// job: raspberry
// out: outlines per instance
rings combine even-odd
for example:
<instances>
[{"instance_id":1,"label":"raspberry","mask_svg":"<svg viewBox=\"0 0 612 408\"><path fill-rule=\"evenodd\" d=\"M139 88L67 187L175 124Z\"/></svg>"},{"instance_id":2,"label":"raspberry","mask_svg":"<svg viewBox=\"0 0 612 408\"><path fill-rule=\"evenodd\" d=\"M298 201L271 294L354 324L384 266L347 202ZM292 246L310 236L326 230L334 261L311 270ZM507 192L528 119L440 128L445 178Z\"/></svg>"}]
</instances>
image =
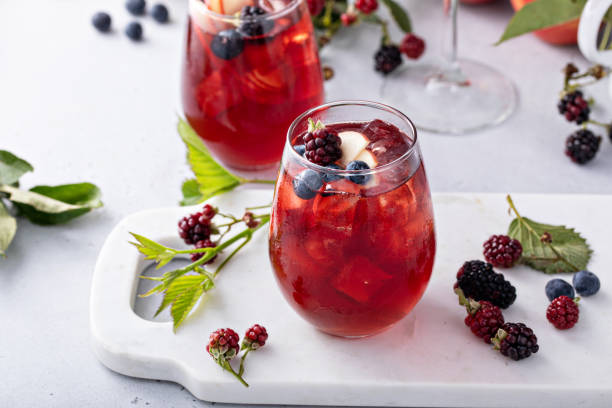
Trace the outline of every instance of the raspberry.
<instances>
[{"instance_id":1,"label":"raspberry","mask_svg":"<svg viewBox=\"0 0 612 408\"><path fill-rule=\"evenodd\" d=\"M365 14L369 14L376 10L378 7L378 1L376 0L356 0L355 3L355 8L356 8Z\"/></svg>"},{"instance_id":2,"label":"raspberry","mask_svg":"<svg viewBox=\"0 0 612 408\"><path fill-rule=\"evenodd\" d=\"M374 57L375 61L375 70L380 72L385 75L389 74L402 64L402 59L400 50L397 46L393 45L382 45L380 49L376 53Z\"/></svg>"},{"instance_id":3,"label":"raspberry","mask_svg":"<svg viewBox=\"0 0 612 408\"><path fill-rule=\"evenodd\" d=\"M476 337L482 338L485 343L491 343L491 338L494 337L499 329L504 323L504 318L501 311L498 307L487 301L483 301L477 302L471 299L467 299L466 306L468 313L464 321Z\"/></svg>"},{"instance_id":4,"label":"raspberry","mask_svg":"<svg viewBox=\"0 0 612 408\"><path fill-rule=\"evenodd\" d=\"M342 155L342 150L340 149L341 141L336 131L325 128L321 128L307 133L303 136L303 140L305 147L305 153L304 157L313 163L325 166L338 160Z\"/></svg>"},{"instance_id":5,"label":"raspberry","mask_svg":"<svg viewBox=\"0 0 612 408\"><path fill-rule=\"evenodd\" d=\"M564 115L566 119L571 122L575 122L579 125L589 120L590 109L588 102L584 99L581 91L578 90L567 94L559 101L557 106L560 114Z\"/></svg>"},{"instance_id":6,"label":"raspberry","mask_svg":"<svg viewBox=\"0 0 612 408\"><path fill-rule=\"evenodd\" d=\"M357 17L355 14L351 13L342 13L340 17L341 21L344 26L349 26L356 22Z\"/></svg>"},{"instance_id":7,"label":"raspberry","mask_svg":"<svg viewBox=\"0 0 612 408\"><path fill-rule=\"evenodd\" d=\"M504 309L511 305L516 300L516 289L509 282L505 280L503 274L495 272L491 264L476 260L464 262L464 264L457 273L457 286L462 289L466 297L469 297L477 301L485 300Z\"/></svg>"},{"instance_id":8,"label":"raspberry","mask_svg":"<svg viewBox=\"0 0 612 408\"><path fill-rule=\"evenodd\" d=\"M239 353L239 335L233 330L228 328L226 329L219 329L215 331L210 335L209 342L206 349L213 358L219 363L231 360Z\"/></svg>"},{"instance_id":9,"label":"raspberry","mask_svg":"<svg viewBox=\"0 0 612 408\"><path fill-rule=\"evenodd\" d=\"M323 10L325 4L325 0L307 0L308 8L310 12L311 16L316 16L320 14Z\"/></svg>"},{"instance_id":10,"label":"raspberry","mask_svg":"<svg viewBox=\"0 0 612 408\"><path fill-rule=\"evenodd\" d=\"M565 142L566 146L565 153L573 162L580 164L584 164L593 159L598 151L601 141L601 136L596 136L594 133L587 129L579 129L568 137Z\"/></svg>"},{"instance_id":11,"label":"raspberry","mask_svg":"<svg viewBox=\"0 0 612 408\"><path fill-rule=\"evenodd\" d=\"M404 38L400 46L400 51L409 58L414 59L418 59L423 53L425 49L425 43L423 39L409 32Z\"/></svg>"},{"instance_id":12,"label":"raspberry","mask_svg":"<svg viewBox=\"0 0 612 408\"><path fill-rule=\"evenodd\" d=\"M216 243L212 242L211 240L207 238L208 239L201 240L196 243L195 246L196 249L208 248L212 248L216 247ZM203 256L204 256L204 253L194 253L190 254L191 261L194 262L198 260ZM205 264L209 264L213 262L217 258L216 254L215 256L205 263Z\"/></svg>"},{"instance_id":13,"label":"raspberry","mask_svg":"<svg viewBox=\"0 0 612 408\"><path fill-rule=\"evenodd\" d=\"M522 246L520 242L505 235L493 235L483 244L485 260L496 267L503 267L508 268L513 266L518 261L522 254Z\"/></svg>"},{"instance_id":14,"label":"raspberry","mask_svg":"<svg viewBox=\"0 0 612 408\"><path fill-rule=\"evenodd\" d=\"M216 213L216 210L211 206L207 204L203 208L202 212L198 212L185 217L180 220L178 224L179 231L179 235L187 245L194 245L200 241L208 239L210 237L211 229L211 220Z\"/></svg>"},{"instance_id":15,"label":"raspberry","mask_svg":"<svg viewBox=\"0 0 612 408\"><path fill-rule=\"evenodd\" d=\"M243 339L242 345L241 349L246 349L255 350L259 348L264 346L267 339L268 339L268 335L265 327L256 324L247 330Z\"/></svg>"},{"instance_id":16,"label":"raspberry","mask_svg":"<svg viewBox=\"0 0 612 408\"><path fill-rule=\"evenodd\" d=\"M560 296L552 301L547 309L546 314L547 319L558 329L563 330L571 328L575 325L579 318L579 309L577 303L579 298L574 300L567 296Z\"/></svg>"},{"instance_id":17,"label":"raspberry","mask_svg":"<svg viewBox=\"0 0 612 408\"><path fill-rule=\"evenodd\" d=\"M256 228L260 223L260 221L254 218L254 214L250 212L245 212L245 213L242 218L243 222L247 225L248 228Z\"/></svg>"},{"instance_id":18,"label":"raspberry","mask_svg":"<svg viewBox=\"0 0 612 408\"><path fill-rule=\"evenodd\" d=\"M537 338L531 329L522 323L505 323L498 331L495 337L491 339L495 349L500 351L502 355L506 356L516 361L526 358L537 352L539 349L537 342Z\"/></svg>"}]
</instances>

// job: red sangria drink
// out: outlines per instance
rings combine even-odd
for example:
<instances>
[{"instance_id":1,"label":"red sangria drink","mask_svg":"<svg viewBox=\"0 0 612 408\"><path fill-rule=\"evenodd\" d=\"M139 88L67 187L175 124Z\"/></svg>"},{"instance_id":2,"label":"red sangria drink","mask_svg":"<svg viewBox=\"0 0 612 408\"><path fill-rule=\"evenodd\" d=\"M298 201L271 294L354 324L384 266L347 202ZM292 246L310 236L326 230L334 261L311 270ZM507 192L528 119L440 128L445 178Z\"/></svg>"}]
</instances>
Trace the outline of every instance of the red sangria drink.
<instances>
[{"instance_id":1,"label":"red sangria drink","mask_svg":"<svg viewBox=\"0 0 612 408\"><path fill-rule=\"evenodd\" d=\"M302 317L322 331L338 336L357 337L373 334L391 326L409 313L423 295L431 275L436 247L433 212L429 187L416 138L416 131L411 121L397 110L381 104L365 102L334 102L313 109L298 117L290 127L274 198L269 241L269 254L278 283L285 298Z\"/></svg>"},{"instance_id":2,"label":"red sangria drink","mask_svg":"<svg viewBox=\"0 0 612 408\"><path fill-rule=\"evenodd\" d=\"M295 117L306 110L323 103L322 77L312 24L305 0L189 0L189 15L182 78L182 101L186 119L214 154L227 166L241 170L254 170L272 167L278 163L282 154L287 129Z\"/></svg>"}]
</instances>

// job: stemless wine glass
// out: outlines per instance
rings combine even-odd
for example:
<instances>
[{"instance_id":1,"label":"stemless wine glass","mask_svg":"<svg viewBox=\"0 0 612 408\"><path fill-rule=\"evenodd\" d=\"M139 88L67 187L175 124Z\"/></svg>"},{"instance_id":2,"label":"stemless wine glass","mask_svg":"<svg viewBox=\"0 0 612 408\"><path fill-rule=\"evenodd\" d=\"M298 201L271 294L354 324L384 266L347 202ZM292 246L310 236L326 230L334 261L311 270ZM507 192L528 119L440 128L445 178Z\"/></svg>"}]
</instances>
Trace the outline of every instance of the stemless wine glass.
<instances>
[{"instance_id":1,"label":"stemless wine glass","mask_svg":"<svg viewBox=\"0 0 612 408\"><path fill-rule=\"evenodd\" d=\"M303 318L322 331L343 337L360 337L376 333L392 325L409 313L423 295L431 275L435 252L434 219L430 192L417 139L416 129L408 118L400 112L383 104L359 101L341 101L323 105L307 111L296 119L289 129L273 203L269 242L269 254L278 284L287 301ZM361 139L367 147L357 157L371 156L372 169L352 170L320 166L305 159L294 147L302 143L302 137L307 131L309 119L322 122L327 128L337 131L345 144ZM342 148L354 153L356 144Z\"/></svg>"},{"instance_id":2,"label":"stemless wine glass","mask_svg":"<svg viewBox=\"0 0 612 408\"><path fill-rule=\"evenodd\" d=\"M517 95L513 83L503 74L483 63L467 59L459 59L457 48L457 16L458 0L444 0L444 11L450 22L450 52L445 62L438 65L421 65L406 67L388 76L382 88L382 96L385 101L409 112L419 129L435 132L459 134L500 124L511 115L517 105Z\"/></svg>"},{"instance_id":3,"label":"stemless wine glass","mask_svg":"<svg viewBox=\"0 0 612 408\"><path fill-rule=\"evenodd\" d=\"M323 102L322 77L313 28L305 0L278 0L274 1L242 0L189 0L189 11L182 77L182 101L186 119L214 154L226 165L232 168L246 171L270 168L277 164L282 154L286 129L294 118L303 111ZM258 7L258 11L244 10L245 6Z\"/></svg>"}]
</instances>

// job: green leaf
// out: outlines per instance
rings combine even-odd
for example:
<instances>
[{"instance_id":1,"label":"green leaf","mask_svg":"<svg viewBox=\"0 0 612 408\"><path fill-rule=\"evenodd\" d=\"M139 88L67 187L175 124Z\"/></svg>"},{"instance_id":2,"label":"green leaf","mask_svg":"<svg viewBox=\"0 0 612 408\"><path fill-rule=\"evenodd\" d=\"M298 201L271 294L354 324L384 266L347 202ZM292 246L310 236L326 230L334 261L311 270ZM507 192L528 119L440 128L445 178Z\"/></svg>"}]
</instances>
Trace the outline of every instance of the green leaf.
<instances>
[{"instance_id":1,"label":"green leaf","mask_svg":"<svg viewBox=\"0 0 612 408\"><path fill-rule=\"evenodd\" d=\"M403 32L408 33L412 32L411 22L409 17L407 13L402 6L393 0L382 0L384 4L388 7L392 16L400 28Z\"/></svg>"},{"instance_id":2,"label":"green leaf","mask_svg":"<svg viewBox=\"0 0 612 408\"><path fill-rule=\"evenodd\" d=\"M141 253L145 255L145 259L150 260L154 260L157 264L156 269L158 269L170 262L177 253L176 251L153 241L141 235L133 233L129 233L139 242L131 242Z\"/></svg>"},{"instance_id":3,"label":"green leaf","mask_svg":"<svg viewBox=\"0 0 612 408\"><path fill-rule=\"evenodd\" d=\"M162 302L154 315L156 316L160 313L176 300L181 295L186 291L196 286L201 285L206 281L209 280L209 276L197 274L195 275L187 275L177 278L169 285L164 294Z\"/></svg>"},{"instance_id":4,"label":"green leaf","mask_svg":"<svg viewBox=\"0 0 612 408\"><path fill-rule=\"evenodd\" d=\"M178 127L178 131L181 137L188 149L188 161L195 175L199 188L200 197L198 202L204 201L214 196L231 190L246 181L241 178L230 173L214 160L200 138L190 126L184 120L179 120ZM193 187L192 182L188 186L190 194ZM193 199L193 193L189 196Z\"/></svg>"},{"instance_id":5,"label":"green leaf","mask_svg":"<svg viewBox=\"0 0 612 408\"><path fill-rule=\"evenodd\" d=\"M194 205L200 203L204 200L202 195L199 189L199 185L196 179L189 179L184 182L182 186L182 190L183 198L179 203L183 206Z\"/></svg>"},{"instance_id":6,"label":"green leaf","mask_svg":"<svg viewBox=\"0 0 612 408\"><path fill-rule=\"evenodd\" d=\"M175 298L170 309L173 322L174 332L180 326L189 314L197 302L200 297L204 292L202 285L196 285L198 286L193 286L183 291L179 296Z\"/></svg>"},{"instance_id":7,"label":"green leaf","mask_svg":"<svg viewBox=\"0 0 612 408\"><path fill-rule=\"evenodd\" d=\"M67 222L90 211L103 205L100 199L100 190L94 185L90 183L79 183L54 186L37 186L27 191L9 186L0 186L0 190L9 194L9 199L19 208L20 212L34 223L44 225L58 224Z\"/></svg>"},{"instance_id":8,"label":"green leaf","mask_svg":"<svg viewBox=\"0 0 612 408\"><path fill-rule=\"evenodd\" d=\"M552 225L540 223L519 215L509 195L508 200L517 217L511 223L508 230L508 235L520 241L523 248L521 262L537 270L550 274L576 272L586 268L591 256L592 251L584 238L572 228L568 228L562 225ZM550 242L542 238L545 233L550 234Z\"/></svg>"},{"instance_id":9,"label":"green leaf","mask_svg":"<svg viewBox=\"0 0 612 408\"><path fill-rule=\"evenodd\" d=\"M579 18L587 0L537 0L527 4L516 13L507 26L503 34L496 44L497 45L512 38L537 30L565 23Z\"/></svg>"},{"instance_id":10,"label":"green leaf","mask_svg":"<svg viewBox=\"0 0 612 408\"><path fill-rule=\"evenodd\" d=\"M10 215L2 200L0 200L0 257L6 257L5 252L8 248L14 237L17 230L17 223L15 218Z\"/></svg>"},{"instance_id":11,"label":"green leaf","mask_svg":"<svg viewBox=\"0 0 612 408\"><path fill-rule=\"evenodd\" d=\"M5 150L0 150L0 184L13 184L17 182L22 175L29 171L33 171L33 167L26 161Z\"/></svg>"}]
</instances>

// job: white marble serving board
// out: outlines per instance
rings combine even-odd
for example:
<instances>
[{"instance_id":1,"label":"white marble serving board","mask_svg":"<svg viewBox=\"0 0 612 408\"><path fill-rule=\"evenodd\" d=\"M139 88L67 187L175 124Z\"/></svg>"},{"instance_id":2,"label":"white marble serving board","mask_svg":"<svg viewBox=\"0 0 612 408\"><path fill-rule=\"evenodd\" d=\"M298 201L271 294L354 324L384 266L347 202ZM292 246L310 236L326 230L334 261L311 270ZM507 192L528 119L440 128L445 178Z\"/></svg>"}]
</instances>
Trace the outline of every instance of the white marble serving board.
<instances>
[{"instance_id":1,"label":"white marble serving board","mask_svg":"<svg viewBox=\"0 0 612 408\"><path fill-rule=\"evenodd\" d=\"M93 349L101 362L114 371L130 376L175 381L188 389L198 398L214 402L276 404L447 407L608 407L612 398L612 321L607 314L612 308L611 284L612 256L608 227L612 226L612 195L512 195L522 214L543 222L568 224L582 233L595 251L589 267L601 277L602 289L598 295L582 300L580 321L571 331L558 331L546 321L544 286L550 277L522 266L505 271L505 275L517 288L517 302L504 312L507 321L524 321L536 331L541 349L534 357L518 362L510 361L473 336L463 322L465 312L458 306L452 288L456 271L464 260L482 258L481 244L491 234L505 232L510 219L504 194L434 194L438 249L433 276L423 299L409 316L385 333L359 340L346 340L322 334L300 319L282 298L268 261L266 231L259 231L253 241L220 273L215 287L175 335L170 323L142 319L133 311L141 274L148 265L129 242L129 230L177 247L181 245L176 233L177 220L195 208L170 208L144 211L127 217L111 232L100 254L93 279L90 310ZM253 322L267 326L270 336L267 346L248 357L245 378L252 385L247 389L214 363L204 349L210 332L220 327L232 327L241 334ZM270 190L240 190L211 200L226 211L241 215L245 206L270 203Z\"/></svg>"}]
</instances>

